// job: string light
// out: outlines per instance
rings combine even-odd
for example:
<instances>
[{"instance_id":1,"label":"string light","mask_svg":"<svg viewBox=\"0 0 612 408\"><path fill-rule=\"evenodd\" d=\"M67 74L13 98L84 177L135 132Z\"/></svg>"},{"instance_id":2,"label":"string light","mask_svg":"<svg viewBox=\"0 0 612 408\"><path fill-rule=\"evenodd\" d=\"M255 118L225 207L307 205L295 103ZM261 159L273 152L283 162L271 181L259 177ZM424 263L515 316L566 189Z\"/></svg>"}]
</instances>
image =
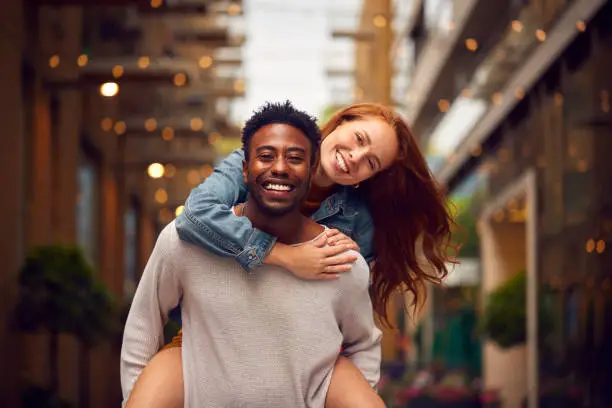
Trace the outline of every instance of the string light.
<instances>
[{"instance_id":1,"label":"string light","mask_svg":"<svg viewBox=\"0 0 612 408\"><path fill-rule=\"evenodd\" d=\"M245 90L245 85L244 80L240 79L237 79L234 83L234 90L238 93L243 93Z\"/></svg>"},{"instance_id":2,"label":"string light","mask_svg":"<svg viewBox=\"0 0 612 408\"><path fill-rule=\"evenodd\" d=\"M536 30L536 35L537 39L541 42L544 42L546 39L546 34L544 30L540 29Z\"/></svg>"},{"instance_id":3,"label":"string light","mask_svg":"<svg viewBox=\"0 0 612 408\"><path fill-rule=\"evenodd\" d=\"M150 58L146 56L143 56L139 58L138 62L138 66L142 69L146 69L150 64Z\"/></svg>"},{"instance_id":4,"label":"string light","mask_svg":"<svg viewBox=\"0 0 612 408\"><path fill-rule=\"evenodd\" d=\"M151 7L154 8L158 8L162 6L163 2L163 0L151 0L150 3Z\"/></svg>"},{"instance_id":5,"label":"string light","mask_svg":"<svg viewBox=\"0 0 612 408\"><path fill-rule=\"evenodd\" d=\"M173 81L174 85L178 87L184 86L186 83L186 79L187 81L186 75L183 73L178 73L174 75Z\"/></svg>"},{"instance_id":6,"label":"string light","mask_svg":"<svg viewBox=\"0 0 612 408\"><path fill-rule=\"evenodd\" d=\"M376 15L373 19L373 23L375 27L379 28L383 28L387 26L387 18L384 16L380 14L378 15Z\"/></svg>"},{"instance_id":7,"label":"string light","mask_svg":"<svg viewBox=\"0 0 612 408\"><path fill-rule=\"evenodd\" d=\"M110 131L113 127L113 122L111 118L107 117L103 119L102 120L100 126L103 131Z\"/></svg>"},{"instance_id":8,"label":"string light","mask_svg":"<svg viewBox=\"0 0 612 408\"><path fill-rule=\"evenodd\" d=\"M466 47L469 51L474 52L478 49L478 43L475 39L471 38L467 38L465 42Z\"/></svg>"},{"instance_id":9,"label":"string light","mask_svg":"<svg viewBox=\"0 0 612 408\"><path fill-rule=\"evenodd\" d=\"M190 184L195 185L199 183L200 181L200 175L198 171L194 169L190 169L187 175L187 179Z\"/></svg>"},{"instance_id":10,"label":"string light","mask_svg":"<svg viewBox=\"0 0 612 408\"><path fill-rule=\"evenodd\" d=\"M170 164L167 164L165 167L164 176L169 179L174 177L176 173L176 169L174 165Z\"/></svg>"},{"instance_id":11,"label":"string light","mask_svg":"<svg viewBox=\"0 0 612 408\"><path fill-rule=\"evenodd\" d=\"M202 129L203 127L203 122L201 118L192 118L190 121L190 126L193 131L198 131Z\"/></svg>"},{"instance_id":12,"label":"string light","mask_svg":"<svg viewBox=\"0 0 612 408\"><path fill-rule=\"evenodd\" d=\"M177 217L184 211L184 207L183 205L179 205L175 210L175 216Z\"/></svg>"},{"instance_id":13,"label":"string light","mask_svg":"<svg viewBox=\"0 0 612 408\"><path fill-rule=\"evenodd\" d=\"M52 68L56 68L58 65L59 67L60 59L59 54L58 56L57 54L52 56L49 59L49 66Z\"/></svg>"},{"instance_id":14,"label":"string light","mask_svg":"<svg viewBox=\"0 0 612 408\"><path fill-rule=\"evenodd\" d=\"M207 55L202 57L199 60L199 65L202 69L206 69L210 67L211 66L213 62L213 58L210 56Z\"/></svg>"},{"instance_id":15,"label":"string light","mask_svg":"<svg viewBox=\"0 0 612 408\"><path fill-rule=\"evenodd\" d=\"M167 141L171 141L174 137L174 132L173 128L169 127L164 127L161 134L163 140Z\"/></svg>"},{"instance_id":16,"label":"string light","mask_svg":"<svg viewBox=\"0 0 612 408\"><path fill-rule=\"evenodd\" d=\"M112 68L112 74L114 78L119 78L124 74L124 70L122 66L118 65L117 65Z\"/></svg>"},{"instance_id":17,"label":"string light","mask_svg":"<svg viewBox=\"0 0 612 408\"><path fill-rule=\"evenodd\" d=\"M600 254L604 252L606 247L606 244L604 240L598 240L596 246L596 251Z\"/></svg>"},{"instance_id":18,"label":"string light","mask_svg":"<svg viewBox=\"0 0 612 408\"><path fill-rule=\"evenodd\" d=\"M105 97L114 97L119 91L119 87L117 83L113 82L105 82L107 83L103 83L100 87L100 94Z\"/></svg>"},{"instance_id":19,"label":"string light","mask_svg":"<svg viewBox=\"0 0 612 408\"><path fill-rule=\"evenodd\" d=\"M165 170L163 165L159 163L153 163L148 166L147 171L148 174L151 178L156 179L161 178L164 174L164 170Z\"/></svg>"},{"instance_id":20,"label":"string light","mask_svg":"<svg viewBox=\"0 0 612 408\"><path fill-rule=\"evenodd\" d=\"M87 65L88 61L88 56L85 54L81 54L77 59L77 64L79 67L83 67Z\"/></svg>"},{"instance_id":21,"label":"string light","mask_svg":"<svg viewBox=\"0 0 612 408\"><path fill-rule=\"evenodd\" d=\"M518 87L515 92L515 97L519 100L520 100L524 99L525 95L525 92L523 88L522 87Z\"/></svg>"},{"instance_id":22,"label":"string light","mask_svg":"<svg viewBox=\"0 0 612 408\"><path fill-rule=\"evenodd\" d=\"M518 33L522 32L523 30L523 25L520 21L516 20L513 20L511 24L512 30Z\"/></svg>"},{"instance_id":23,"label":"string light","mask_svg":"<svg viewBox=\"0 0 612 408\"><path fill-rule=\"evenodd\" d=\"M154 196L156 202L160 204L162 204L166 203L168 199L168 195L165 189L161 188L158 188L155 193Z\"/></svg>"},{"instance_id":24,"label":"string light","mask_svg":"<svg viewBox=\"0 0 612 408\"><path fill-rule=\"evenodd\" d=\"M586 243L585 249L587 253L591 253L595 250L595 246L596 246L595 242L593 239L589 239Z\"/></svg>"},{"instance_id":25,"label":"string light","mask_svg":"<svg viewBox=\"0 0 612 408\"><path fill-rule=\"evenodd\" d=\"M119 121L115 123L114 128L115 133L118 135L124 134L126 132L127 128L126 124L122 121Z\"/></svg>"},{"instance_id":26,"label":"string light","mask_svg":"<svg viewBox=\"0 0 612 408\"><path fill-rule=\"evenodd\" d=\"M586 30L586 23L582 20L578 20L576 23L576 27L578 31L583 32L587 31Z\"/></svg>"},{"instance_id":27,"label":"string light","mask_svg":"<svg viewBox=\"0 0 612 408\"><path fill-rule=\"evenodd\" d=\"M148 118L145 122L145 129L150 132L153 132L157 127L157 122L155 118Z\"/></svg>"},{"instance_id":28,"label":"string light","mask_svg":"<svg viewBox=\"0 0 612 408\"><path fill-rule=\"evenodd\" d=\"M440 112L448 112L448 111L450 108L450 104L448 100L446 99L442 99L438 101L438 108Z\"/></svg>"}]
</instances>

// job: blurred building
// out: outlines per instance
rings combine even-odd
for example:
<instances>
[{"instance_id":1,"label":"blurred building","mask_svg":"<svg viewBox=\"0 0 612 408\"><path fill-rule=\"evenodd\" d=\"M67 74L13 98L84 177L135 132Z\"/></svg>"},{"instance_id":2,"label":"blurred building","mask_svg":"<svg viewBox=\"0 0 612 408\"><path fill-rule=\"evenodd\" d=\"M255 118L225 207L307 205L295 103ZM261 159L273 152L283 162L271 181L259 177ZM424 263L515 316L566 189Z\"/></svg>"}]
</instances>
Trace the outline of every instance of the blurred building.
<instances>
[{"instance_id":1,"label":"blurred building","mask_svg":"<svg viewBox=\"0 0 612 408\"><path fill-rule=\"evenodd\" d=\"M606 407L612 404L609 386L612 355L604 344L612 332L611 261L608 246L612 237L612 195L609 156L612 152L612 113L610 107L612 52L612 3L602 0L505 1L463 0L415 0L403 27L397 30L391 60L410 55L403 109L428 158L433 171L448 190L467 229L473 228L468 262L449 277L450 290L434 292L429 321L430 335L441 327L449 328L449 304L439 301L452 293L452 287L477 288L476 309L480 309L493 289L523 270L527 275L527 342L507 350L485 340L482 349L482 376L484 388L500 389L506 406L516 407L527 397L530 407L538 406L538 395L551 389L553 383L565 390L576 386L586 407ZM552 308L553 327L544 332L538 311L543 301Z\"/></svg>"},{"instance_id":2,"label":"blurred building","mask_svg":"<svg viewBox=\"0 0 612 408\"><path fill-rule=\"evenodd\" d=\"M245 89L242 67L241 44L246 40L239 28L243 10L241 1L89 0L16 0L5 3L0 20L0 87L3 91L0 114L3 131L0 160L3 193L0 202L1 257L0 282L0 407L16 407L19 393L29 383L44 385L48 382L48 336L16 333L7 327L17 296L16 275L29 248L54 242L81 244L92 264L118 299L129 300L160 229L175 217L190 190L209 175L216 160L238 143L239 130L228 118L232 101L243 96ZM120 346L116 341L94 349L89 372L89 407L120 406L118 351ZM71 336L60 337L60 395L75 405L82 382L78 344Z\"/></svg>"}]
</instances>

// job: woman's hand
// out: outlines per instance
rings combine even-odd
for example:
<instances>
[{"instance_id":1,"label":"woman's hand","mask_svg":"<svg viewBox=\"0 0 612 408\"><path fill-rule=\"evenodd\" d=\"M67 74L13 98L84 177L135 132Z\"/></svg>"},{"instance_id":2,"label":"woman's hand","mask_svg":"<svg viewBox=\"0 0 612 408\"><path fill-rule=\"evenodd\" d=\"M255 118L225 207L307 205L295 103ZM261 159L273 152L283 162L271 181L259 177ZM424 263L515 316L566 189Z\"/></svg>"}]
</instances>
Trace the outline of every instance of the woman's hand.
<instances>
[{"instance_id":1,"label":"woman's hand","mask_svg":"<svg viewBox=\"0 0 612 408\"><path fill-rule=\"evenodd\" d=\"M319 280L337 279L340 273L350 271L357 258L355 254L345 253L349 250L359 251L357 244L351 239L337 230L328 230L314 241L298 246L290 246L277 243L270 252L264 262L285 267L299 278Z\"/></svg>"}]
</instances>

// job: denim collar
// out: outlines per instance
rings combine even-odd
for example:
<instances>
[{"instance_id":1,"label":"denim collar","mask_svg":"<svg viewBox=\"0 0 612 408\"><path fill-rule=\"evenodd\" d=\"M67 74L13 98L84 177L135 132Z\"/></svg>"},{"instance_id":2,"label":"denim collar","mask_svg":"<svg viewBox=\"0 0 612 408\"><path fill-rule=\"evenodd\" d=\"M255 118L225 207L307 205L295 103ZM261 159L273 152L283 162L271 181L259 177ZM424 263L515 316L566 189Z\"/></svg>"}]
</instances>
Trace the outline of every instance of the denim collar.
<instances>
[{"instance_id":1,"label":"denim collar","mask_svg":"<svg viewBox=\"0 0 612 408\"><path fill-rule=\"evenodd\" d=\"M321 207L325 208L325 212L319 217L316 218L321 219L336 214L341 211L344 216L349 217L353 217L358 214L357 203L361 202L362 199L353 187L342 186L333 194L323 201Z\"/></svg>"}]
</instances>

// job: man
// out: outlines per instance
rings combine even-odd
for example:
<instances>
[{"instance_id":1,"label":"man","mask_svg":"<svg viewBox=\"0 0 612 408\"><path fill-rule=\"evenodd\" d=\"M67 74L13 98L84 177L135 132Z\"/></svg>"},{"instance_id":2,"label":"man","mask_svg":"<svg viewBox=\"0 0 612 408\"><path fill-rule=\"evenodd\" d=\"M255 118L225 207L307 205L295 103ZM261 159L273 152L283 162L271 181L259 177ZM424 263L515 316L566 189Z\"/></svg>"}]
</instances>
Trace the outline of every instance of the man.
<instances>
[{"instance_id":1,"label":"man","mask_svg":"<svg viewBox=\"0 0 612 408\"><path fill-rule=\"evenodd\" d=\"M181 302L184 334L182 348L185 406L219 408L247 407L251 408L323 407L332 372L341 346L372 386L378 381L380 366L380 331L375 327L368 289L369 269L360 254L352 270L333 281L311 281L301 280L275 266L263 266L254 274L246 274L234 260L220 257L181 241L172 222L162 231L137 289L125 328L121 362L122 387L125 402L141 372L163 344L163 327L169 311ZM313 119L288 103L266 105L248 121L243 132L243 146L245 151L244 178L249 190L247 202L233 209L237 215L248 217L254 226L275 236L285 244L297 245L316 239L325 229L299 212L299 204L307 195L320 139L320 133Z\"/></svg>"}]
</instances>

